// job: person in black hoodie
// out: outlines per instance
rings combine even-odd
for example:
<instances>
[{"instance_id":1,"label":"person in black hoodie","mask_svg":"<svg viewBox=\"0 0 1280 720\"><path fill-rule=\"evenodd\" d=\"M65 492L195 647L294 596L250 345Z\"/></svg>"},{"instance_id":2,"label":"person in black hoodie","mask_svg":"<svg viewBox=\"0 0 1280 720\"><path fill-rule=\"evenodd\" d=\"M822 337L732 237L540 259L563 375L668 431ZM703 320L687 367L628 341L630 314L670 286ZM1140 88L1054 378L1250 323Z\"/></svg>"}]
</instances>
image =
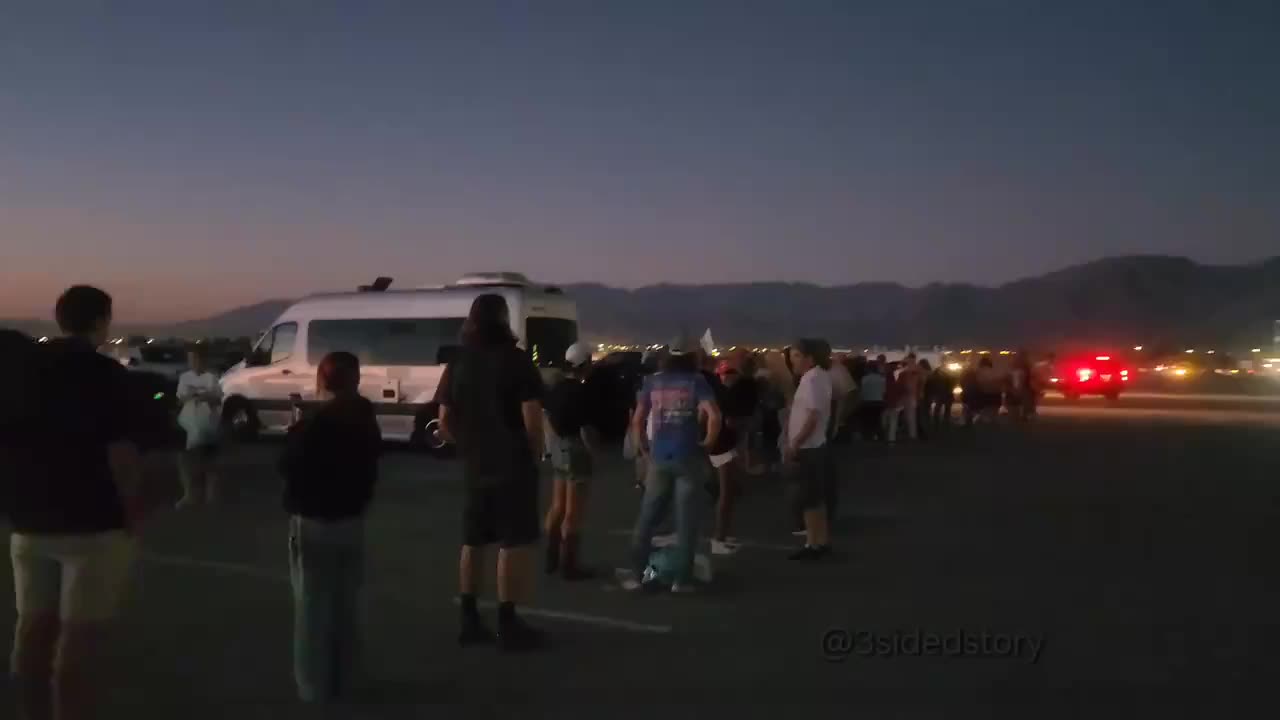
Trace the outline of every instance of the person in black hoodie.
<instances>
[{"instance_id":1,"label":"person in black hoodie","mask_svg":"<svg viewBox=\"0 0 1280 720\"><path fill-rule=\"evenodd\" d=\"M284 508L290 515L289 558L294 600L294 674L299 697L305 702L330 702L349 689L358 651L359 592L364 578L364 517L377 483L381 436L372 403L358 394L360 367L356 357L344 351L327 354L319 365L315 396L322 403L305 417L295 417L280 466L285 479Z\"/></svg>"}]
</instances>

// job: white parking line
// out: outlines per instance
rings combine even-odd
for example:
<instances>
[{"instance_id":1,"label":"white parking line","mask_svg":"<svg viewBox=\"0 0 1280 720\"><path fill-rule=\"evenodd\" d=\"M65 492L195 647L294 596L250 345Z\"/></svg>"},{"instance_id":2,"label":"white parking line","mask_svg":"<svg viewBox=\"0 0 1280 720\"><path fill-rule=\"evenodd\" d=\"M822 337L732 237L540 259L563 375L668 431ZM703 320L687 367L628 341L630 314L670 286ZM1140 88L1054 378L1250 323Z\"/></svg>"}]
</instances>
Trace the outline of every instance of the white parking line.
<instances>
[{"instance_id":1,"label":"white parking line","mask_svg":"<svg viewBox=\"0 0 1280 720\"><path fill-rule=\"evenodd\" d=\"M223 574L237 575L275 582L288 583L289 579L287 575L245 564L205 560L187 557L144 552L143 559L156 564L197 569ZM524 607L519 611L526 616L591 625L599 627L654 634L666 634L672 631L672 626L648 624L596 615L531 607ZM495 602L480 602L483 607L490 608L497 607ZM458 602L455 597L454 604Z\"/></svg>"},{"instance_id":2,"label":"white parking line","mask_svg":"<svg viewBox=\"0 0 1280 720\"><path fill-rule=\"evenodd\" d=\"M787 545L761 542L750 540L744 540L739 538L736 541L738 545L744 548L757 549L782 552L794 552L798 547L798 545ZM632 531L628 529L613 529L608 531L608 535L619 537L630 537ZM670 543L655 539L654 547L661 547Z\"/></svg>"},{"instance_id":3,"label":"white parking line","mask_svg":"<svg viewBox=\"0 0 1280 720\"><path fill-rule=\"evenodd\" d=\"M273 572L249 565L243 564L204 560L178 556L165 555L149 552L143 552L143 559L158 564L181 567L186 567L202 569L224 574L238 575L279 582L289 582L289 575Z\"/></svg>"}]
</instances>

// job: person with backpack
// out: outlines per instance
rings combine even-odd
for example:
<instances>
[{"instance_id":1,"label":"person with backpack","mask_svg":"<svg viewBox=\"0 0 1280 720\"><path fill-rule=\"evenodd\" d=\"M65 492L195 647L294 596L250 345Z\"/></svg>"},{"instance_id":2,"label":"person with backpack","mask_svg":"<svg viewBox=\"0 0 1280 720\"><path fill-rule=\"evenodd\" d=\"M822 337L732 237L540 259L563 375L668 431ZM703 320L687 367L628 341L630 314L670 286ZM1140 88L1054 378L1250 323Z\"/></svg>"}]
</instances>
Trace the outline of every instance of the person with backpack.
<instances>
[{"instance_id":1,"label":"person with backpack","mask_svg":"<svg viewBox=\"0 0 1280 720\"><path fill-rule=\"evenodd\" d=\"M545 569L548 575L559 573L567 582L591 579L596 574L580 565L581 526L594 466L593 457L598 452L600 433L598 425L603 398L594 393L595 388L590 381L591 353L583 343L575 343L566 352L567 372L548 391L544 407L550 427L548 442L554 475L551 503L545 516L544 527L547 534Z\"/></svg>"}]
</instances>

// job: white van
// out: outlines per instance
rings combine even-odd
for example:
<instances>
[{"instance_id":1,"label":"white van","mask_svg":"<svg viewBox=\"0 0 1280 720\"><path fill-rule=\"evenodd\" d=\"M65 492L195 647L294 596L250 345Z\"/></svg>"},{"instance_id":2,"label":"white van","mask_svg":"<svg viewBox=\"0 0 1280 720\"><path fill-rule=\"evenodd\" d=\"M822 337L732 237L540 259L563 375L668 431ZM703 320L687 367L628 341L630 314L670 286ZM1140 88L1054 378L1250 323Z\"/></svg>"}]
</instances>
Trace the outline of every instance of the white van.
<instances>
[{"instance_id":1,"label":"white van","mask_svg":"<svg viewBox=\"0 0 1280 720\"><path fill-rule=\"evenodd\" d=\"M318 362L330 351L348 351L361 360L361 393L375 403L384 439L411 442L438 450L433 427L438 412L433 399L445 365L458 346L460 330L475 298L483 294L499 294L507 300L514 334L541 368L558 364L578 336L576 306L559 288L537 285L518 273L483 273L466 276L450 286L388 291L391 280L385 277L357 292L314 295L292 305L266 330L246 359L226 372L221 381L224 398L223 418L228 430L242 438L285 431L291 420L293 394L314 402Z\"/></svg>"}]
</instances>

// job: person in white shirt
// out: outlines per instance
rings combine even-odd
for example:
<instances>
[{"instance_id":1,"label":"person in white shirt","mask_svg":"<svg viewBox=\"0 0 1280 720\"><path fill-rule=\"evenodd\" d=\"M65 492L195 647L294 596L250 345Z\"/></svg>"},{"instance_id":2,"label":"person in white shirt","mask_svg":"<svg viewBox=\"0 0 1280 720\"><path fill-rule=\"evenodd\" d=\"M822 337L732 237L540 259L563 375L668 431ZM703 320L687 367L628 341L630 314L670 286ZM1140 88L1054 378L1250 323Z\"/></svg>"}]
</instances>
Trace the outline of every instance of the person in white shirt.
<instances>
[{"instance_id":1,"label":"person in white shirt","mask_svg":"<svg viewBox=\"0 0 1280 720\"><path fill-rule=\"evenodd\" d=\"M186 448L179 465L184 494L177 504L179 509L205 502L214 502L217 495L218 482L213 462L217 454L219 419L222 397L218 376L209 370L204 349L198 347L189 354L189 369L179 376L177 397L181 405L178 422L186 434Z\"/></svg>"},{"instance_id":2,"label":"person in white shirt","mask_svg":"<svg viewBox=\"0 0 1280 720\"><path fill-rule=\"evenodd\" d=\"M790 557L796 560L817 560L830 553L829 519L826 508L826 500L832 468L827 443L834 398L832 382L826 368L830 362L830 352L825 341L803 338L791 347L792 369L800 378L790 409L784 454L785 473L797 494L802 509L806 534L806 545Z\"/></svg>"}]
</instances>

